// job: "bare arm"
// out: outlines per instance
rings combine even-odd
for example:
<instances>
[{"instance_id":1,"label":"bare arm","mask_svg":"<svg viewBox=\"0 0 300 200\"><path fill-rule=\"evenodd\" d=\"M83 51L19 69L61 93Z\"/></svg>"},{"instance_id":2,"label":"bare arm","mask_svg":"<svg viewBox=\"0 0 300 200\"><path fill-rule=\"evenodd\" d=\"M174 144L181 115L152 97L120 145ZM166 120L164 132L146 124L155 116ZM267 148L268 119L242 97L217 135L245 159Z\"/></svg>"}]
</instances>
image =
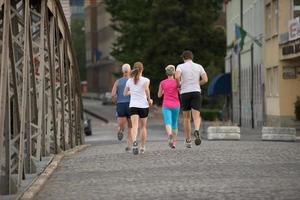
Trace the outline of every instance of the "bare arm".
<instances>
[{"instance_id":1,"label":"bare arm","mask_svg":"<svg viewBox=\"0 0 300 200\"><path fill-rule=\"evenodd\" d=\"M114 84L111 92L112 98L113 103L115 103L117 99L117 96L116 91L117 93L118 80L116 80Z\"/></svg>"},{"instance_id":2,"label":"bare arm","mask_svg":"<svg viewBox=\"0 0 300 200\"><path fill-rule=\"evenodd\" d=\"M208 77L206 73L205 73L201 75L200 85L203 85L207 83L208 81Z\"/></svg>"},{"instance_id":3,"label":"bare arm","mask_svg":"<svg viewBox=\"0 0 300 200\"><path fill-rule=\"evenodd\" d=\"M180 87L181 75L181 71L177 70L176 70L175 74L175 78L177 83L177 87Z\"/></svg>"},{"instance_id":4,"label":"bare arm","mask_svg":"<svg viewBox=\"0 0 300 200\"><path fill-rule=\"evenodd\" d=\"M153 101L150 96L150 88L149 90L150 81L147 81L145 84L145 91L148 103L150 104L148 105L152 105Z\"/></svg>"},{"instance_id":5,"label":"bare arm","mask_svg":"<svg viewBox=\"0 0 300 200\"><path fill-rule=\"evenodd\" d=\"M161 98L163 94L163 91L161 85L160 83L158 93L158 98Z\"/></svg>"}]
</instances>

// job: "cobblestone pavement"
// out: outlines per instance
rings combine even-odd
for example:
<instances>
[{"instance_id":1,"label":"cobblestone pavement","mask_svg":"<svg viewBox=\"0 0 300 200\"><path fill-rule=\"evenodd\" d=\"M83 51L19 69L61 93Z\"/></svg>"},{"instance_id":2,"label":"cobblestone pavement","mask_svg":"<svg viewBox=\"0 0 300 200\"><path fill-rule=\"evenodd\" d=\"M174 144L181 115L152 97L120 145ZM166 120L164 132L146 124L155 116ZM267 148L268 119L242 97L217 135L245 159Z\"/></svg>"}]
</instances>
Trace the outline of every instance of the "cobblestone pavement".
<instances>
[{"instance_id":1,"label":"cobblestone pavement","mask_svg":"<svg viewBox=\"0 0 300 200\"><path fill-rule=\"evenodd\" d=\"M149 140L147 144L146 154L136 156L131 153L125 153L124 149L126 145L124 141L120 143L116 141L116 123L107 124L99 123L94 118L94 135L85 140L93 145L84 151L63 160L36 199L44 200L51 199L80 199L84 200L95 199L118 199L122 200L131 199L170 199L174 200L193 199L300 199L300 143L276 142L264 142L256 140L242 141L204 141L199 148L195 146L191 149L185 149L183 143L182 132L178 133L182 136L175 150L169 149L166 143L164 133L155 119L149 121Z\"/></svg>"}]
</instances>

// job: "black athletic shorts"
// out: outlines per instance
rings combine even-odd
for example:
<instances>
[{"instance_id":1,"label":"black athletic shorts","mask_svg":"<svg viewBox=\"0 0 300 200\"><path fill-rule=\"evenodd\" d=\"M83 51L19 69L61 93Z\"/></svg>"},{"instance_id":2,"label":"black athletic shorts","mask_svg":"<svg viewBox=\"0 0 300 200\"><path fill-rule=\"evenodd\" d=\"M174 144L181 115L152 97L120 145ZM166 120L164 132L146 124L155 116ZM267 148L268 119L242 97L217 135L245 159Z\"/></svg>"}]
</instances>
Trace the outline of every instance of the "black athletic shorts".
<instances>
[{"instance_id":1,"label":"black athletic shorts","mask_svg":"<svg viewBox=\"0 0 300 200\"><path fill-rule=\"evenodd\" d=\"M130 118L129 106L129 102L125 102L123 103L117 103L116 109L117 113L117 117L125 117Z\"/></svg>"},{"instance_id":2,"label":"black athletic shorts","mask_svg":"<svg viewBox=\"0 0 300 200\"><path fill-rule=\"evenodd\" d=\"M187 93L184 93L180 95L181 101L181 107L183 111L188 111L192 109L200 111L201 103L201 93L199 92L191 92Z\"/></svg>"},{"instance_id":3,"label":"black athletic shorts","mask_svg":"<svg viewBox=\"0 0 300 200\"><path fill-rule=\"evenodd\" d=\"M130 116L134 115L138 115L140 118L144 118L148 117L149 112L149 108L144 108L130 107Z\"/></svg>"}]
</instances>

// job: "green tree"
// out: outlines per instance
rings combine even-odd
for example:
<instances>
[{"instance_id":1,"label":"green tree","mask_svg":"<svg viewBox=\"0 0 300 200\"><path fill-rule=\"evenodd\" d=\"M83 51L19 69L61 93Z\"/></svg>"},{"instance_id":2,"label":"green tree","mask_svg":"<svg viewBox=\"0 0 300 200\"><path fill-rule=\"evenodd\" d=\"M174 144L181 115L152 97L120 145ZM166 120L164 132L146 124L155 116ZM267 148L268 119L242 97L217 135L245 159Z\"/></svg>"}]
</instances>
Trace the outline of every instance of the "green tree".
<instances>
[{"instance_id":1,"label":"green tree","mask_svg":"<svg viewBox=\"0 0 300 200\"><path fill-rule=\"evenodd\" d=\"M84 25L84 21L80 19L73 19L71 22L71 33L72 41L76 56L78 60L77 60L79 67L80 72L80 76L81 80L86 80L86 63L85 44L85 40Z\"/></svg>"},{"instance_id":2,"label":"green tree","mask_svg":"<svg viewBox=\"0 0 300 200\"><path fill-rule=\"evenodd\" d=\"M151 79L151 86L152 97L156 97L157 89L160 81L165 78L164 67L169 64L177 65L182 61L180 57L181 52L186 49L193 50L195 61L204 66L210 78L223 70L224 66L225 46L225 34L223 30L219 29L215 29L214 23L218 19L221 9L223 0L126 0L120 1L116 0L105 0L107 6L107 10L111 13L113 20L113 28L121 34L114 46L114 50L112 53L119 61L132 63L138 60L142 61L145 66L145 75Z\"/></svg>"}]
</instances>

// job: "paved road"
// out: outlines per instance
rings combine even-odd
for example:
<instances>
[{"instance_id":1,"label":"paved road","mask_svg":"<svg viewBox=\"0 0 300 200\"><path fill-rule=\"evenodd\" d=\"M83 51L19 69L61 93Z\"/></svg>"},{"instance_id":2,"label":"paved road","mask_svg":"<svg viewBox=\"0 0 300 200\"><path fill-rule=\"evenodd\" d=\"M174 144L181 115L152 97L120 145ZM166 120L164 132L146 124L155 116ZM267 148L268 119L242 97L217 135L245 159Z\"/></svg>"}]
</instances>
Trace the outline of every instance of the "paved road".
<instances>
[{"instance_id":1,"label":"paved road","mask_svg":"<svg viewBox=\"0 0 300 200\"><path fill-rule=\"evenodd\" d=\"M185 150L181 136L176 150L168 149L158 115L153 114L150 121L149 138L145 154L137 156L124 152L125 142L117 143L115 131L117 127L113 122L106 124L100 122L95 124L97 119L93 119L94 125L94 135L85 140L93 146L80 153L64 159L37 198L42 200L53 199L118 199L122 200L131 199L170 199L174 200L191 199L300 199L300 143L274 142L263 142L256 140L232 141L204 141L201 146Z\"/></svg>"}]
</instances>

